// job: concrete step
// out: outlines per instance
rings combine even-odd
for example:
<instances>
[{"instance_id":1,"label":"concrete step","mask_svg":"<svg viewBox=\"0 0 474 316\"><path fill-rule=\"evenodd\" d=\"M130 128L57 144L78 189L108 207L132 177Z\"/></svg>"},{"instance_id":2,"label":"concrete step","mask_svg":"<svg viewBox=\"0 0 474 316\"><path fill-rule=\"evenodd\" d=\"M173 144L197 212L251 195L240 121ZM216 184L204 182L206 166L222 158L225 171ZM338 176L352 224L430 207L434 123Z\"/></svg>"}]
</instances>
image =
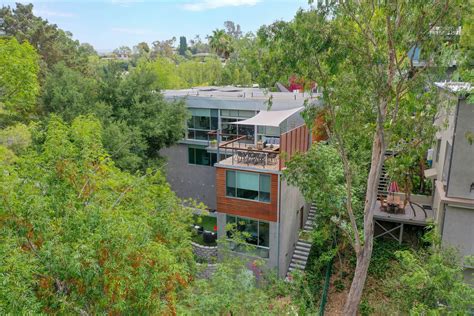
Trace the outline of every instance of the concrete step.
<instances>
[{"instance_id":1,"label":"concrete step","mask_svg":"<svg viewBox=\"0 0 474 316\"><path fill-rule=\"evenodd\" d=\"M291 262L290 264L290 268L292 267L299 270L303 270L305 269L305 265L298 264Z\"/></svg>"},{"instance_id":2,"label":"concrete step","mask_svg":"<svg viewBox=\"0 0 474 316\"><path fill-rule=\"evenodd\" d=\"M294 254L305 256L309 255L309 250L308 248L296 247L295 248Z\"/></svg>"},{"instance_id":3,"label":"concrete step","mask_svg":"<svg viewBox=\"0 0 474 316\"><path fill-rule=\"evenodd\" d=\"M311 243L300 240L298 240L296 244L297 248L299 246L303 248L310 249L312 244Z\"/></svg>"},{"instance_id":4,"label":"concrete step","mask_svg":"<svg viewBox=\"0 0 474 316\"><path fill-rule=\"evenodd\" d=\"M296 251L293 256L293 258L301 260L307 260L309 256L309 253L304 254L300 253L296 253Z\"/></svg>"},{"instance_id":5,"label":"concrete step","mask_svg":"<svg viewBox=\"0 0 474 316\"><path fill-rule=\"evenodd\" d=\"M304 247L297 245L295 248L295 250L297 250L304 253L308 253L309 255L310 249L311 248Z\"/></svg>"},{"instance_id":6,"label":"concrete step","mask_svg":"<svg viewBox=\"0 0 474 316\"><path fill-rule=\"evenodd\" d=\"M304 265L306 265L306 261L308 261L308 258L296 258L294 255L292 259L291 258L291 262L292 262L306 266Z\"/></svg>"}]
</instances>

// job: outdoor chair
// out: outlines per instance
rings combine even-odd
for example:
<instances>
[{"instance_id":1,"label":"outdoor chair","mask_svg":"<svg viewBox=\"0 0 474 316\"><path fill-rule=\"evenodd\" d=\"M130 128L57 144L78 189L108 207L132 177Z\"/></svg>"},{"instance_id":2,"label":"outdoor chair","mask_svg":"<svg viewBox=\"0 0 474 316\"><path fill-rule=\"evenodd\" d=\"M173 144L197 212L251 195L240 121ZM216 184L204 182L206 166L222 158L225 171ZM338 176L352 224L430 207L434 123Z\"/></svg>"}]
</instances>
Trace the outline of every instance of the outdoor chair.
<instances>
[{"instance_id":1,"label":"outdoor chair","mask_svg":"<svg viewBox=\"0 0 474 316\"><path fill-rule=\"evenodd\" d=\"M256 164L256 153L250 152L247 155L247 165L252 164Z\"/></svg>"},{"instance_id":2,"label":"outdoor chair","mask_svg":"<svg viewBox=\"0 0 474 316\"><path fill-rule=\"evenodd\" d=\"M270 165L271 164L275 164L277 160L278 155L275 153L269 153L267 158Z\"/></svg>"},{"instance_id":3,"label":"outdoor chair","mask_svg":"<svg viewBox=\"0 0 474 316\"><path fill-rule=\"evenodd\" d=\"M264 166L265 166L266 162L266 154L262 153L257 153L256 156L256 164L260 164Z\"/></svg>"},{"instance_id":4,"label":"outdoor chair","mask_svg":"<svg viewBox=\"0 0 474 316\"><path fill-rule=\"evenodd\" d=\"M246 162L247 157L247 153L243 151L237 151L237 161L240 162Z\"/></svg>"}]
</instances>

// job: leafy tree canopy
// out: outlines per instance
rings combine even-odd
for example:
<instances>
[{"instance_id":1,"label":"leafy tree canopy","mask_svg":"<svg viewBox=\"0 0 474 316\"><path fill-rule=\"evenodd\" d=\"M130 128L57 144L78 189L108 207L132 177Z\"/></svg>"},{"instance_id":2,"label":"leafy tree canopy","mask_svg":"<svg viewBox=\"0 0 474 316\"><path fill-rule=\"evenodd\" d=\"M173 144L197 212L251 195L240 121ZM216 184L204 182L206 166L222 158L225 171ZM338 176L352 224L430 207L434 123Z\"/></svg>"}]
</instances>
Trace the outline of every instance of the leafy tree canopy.
<instances>
[{"instance_id":1,"label":"leafy tree canopy","mask_svg":"<svg viewBox=\"0 0 474 316\"><path fill-rule=\"evenodd\" d=\"M2 276L2 286L0 290L0 312L55 313L67 314L88 313L163 314L174 313L176 293L188 283L194 267L189 235L190 212L182 208L161 174L148 172L139 177L120 171L106 153L101 142L101 124L96 118L79 116L69 126L54 115L48 123L46 130L33 129L32 133L38 144L12 162L6 155L0 155L0 162L3 171L0 175L0 272ZM5 147L0 144L0 150L5 153Z\"/></svg>"},{"instance_id":2,"label":"leafy tree canopy","mask_svg":"<svg viewBox=\"0 0 474 316\"><path fill-rule=\"evenodd\" d=\"M21 44L14 38L0 38L0 127L5 126L14 121L27 119L35 110L36 100L40 90L38 79L39 66L38 65L38 56L34 48L26 41Z\"/></svg>"}]
</instances>

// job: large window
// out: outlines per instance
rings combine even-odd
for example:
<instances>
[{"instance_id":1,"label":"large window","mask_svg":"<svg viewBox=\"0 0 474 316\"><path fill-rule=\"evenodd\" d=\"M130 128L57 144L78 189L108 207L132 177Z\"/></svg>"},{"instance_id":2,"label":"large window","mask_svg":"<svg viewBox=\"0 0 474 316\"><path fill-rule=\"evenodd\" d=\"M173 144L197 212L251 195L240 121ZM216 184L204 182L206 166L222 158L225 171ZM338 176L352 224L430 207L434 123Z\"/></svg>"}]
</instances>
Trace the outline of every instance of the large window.
<instances>
[{"instance_id":1,"label":"large window","mask_svg":"<svg viewBox=\"0 0 474 316\"><path fill-rule=\"evenodd\" d=\"M270 138L271 139L279 138L280 136L280 128L278 127L264 126L258 126L257 131L257 140L262 141L264 141Z\"/></svg>"},{"instance_id":2,"label":"large window","mask_svg":"<svg viewBox=\"0 0 474 316\"><path fill-rule=\"evenodd\" d=\"M270 175L265 175L257 173L235 171L227 170L226 173L226 195L229 197L233 197L264 202L270 202L270 187L271 179Z\"/></svg>"},{"instance_id":3,"label":"large window","mask_svg":"<svg viewBox=\"0 0 474 316\"><path fill-rule=\"evenodd\" d=\"M188 146L188 160L189 164L203 165L208 166L213 166L217 161L217 155L214 153L209 153L204 147L194 146Z\"/></svg>"},{"instance_id":4,"label":"large window","mask_svg":"<svg viewBox=\"0 0 474 316\"><path fill-rule=\"evenodd\" d=\"M247 136L247 139L241 142L248 142L253 143L255 136L255 126L232 124L230 124L255 116L256 112L247 110L221 110L221 128L224 140L229 136Z\"/></svg>"},{"instance_id":5,"label":"large window","mask_svg":"<svg viewBox=\"0 0 474 316\"><path fill-rule=\"evenodd\" d=\"M218 110L212 109L191 108L190 111L192 116L188 122L188 132L187 137L188 139L205 140L209 140L208 132L218 129Z\"/></svg>"},{"instance_id":6,"label":"large window","mask_svg":"<svg viewBox=\"0 0 474 316\"><path fill-rule=\"evenodd\" d=\"M235 216L227 215L227 219L226 220L229 228L231 229L227 231L227 237L232 238L234 232L242 233L242 237L246 243L256 246L254 252L258 255L262 257L268 258L269 254L269 223L264 221L248 219ZM234 250L245 250L241 248L238 248Z\"/></svg>"}]
</instances>

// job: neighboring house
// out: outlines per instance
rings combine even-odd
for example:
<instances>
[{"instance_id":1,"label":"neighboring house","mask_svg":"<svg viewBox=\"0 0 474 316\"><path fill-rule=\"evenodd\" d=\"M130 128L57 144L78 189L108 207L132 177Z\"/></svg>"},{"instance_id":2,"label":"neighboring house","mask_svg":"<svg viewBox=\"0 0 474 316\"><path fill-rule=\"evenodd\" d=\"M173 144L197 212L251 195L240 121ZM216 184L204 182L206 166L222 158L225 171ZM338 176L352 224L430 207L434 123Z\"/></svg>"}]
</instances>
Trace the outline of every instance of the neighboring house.
<instances>
[{"instance_id":1,"label":"neighboring house","mask_svg":"<svg viewBox=\"0 0 474 316\"><path fill-rule=\"evenodd\" d=\"M438 109L438 114L434 123L438 128L436 136L432 169L425 170L425 175L433 180L434 187L433 200L433 208L436 222L439 226L442 240L444 244L456 247L463 259L467 256L474 255L474 129L474 105L467 102L467 97L472 89L471 85L467 83L449 82L435 83L441 92L441 103ZM466 276L472 275L473 267L463 260L466 271Z\"/></svg>"},{"instance_id":2,"label":"neighboring house","mask_svg":"<svg viewBox=\"0 0 474 316\"><path fill-rule=\"evenodd\" d=\"M165 98L171 99L184 98L192 117L189 122L186 137L176 145L160 151L167 159L167 178L173 189L180 198L192 198L205 203L216 216L218 238L229 239L229 234L226 230L227 223L238 223L239 227L251 235L246 240L257 248L250 254L242 249L233 249L246 256L263 258L269 267L276 269L281 277L286 274L301 229L309 211L309 206L297 188L289 185L282 177L282 171L285 167L285 161L297 152L306 152L311 143L311 136L301 116L301 112L305 99L316 102L311 96L301 94L284 92L267 92L254 88L220 87L208 87L195 89L164 91Z\"/></svg>"}]
</instances>

